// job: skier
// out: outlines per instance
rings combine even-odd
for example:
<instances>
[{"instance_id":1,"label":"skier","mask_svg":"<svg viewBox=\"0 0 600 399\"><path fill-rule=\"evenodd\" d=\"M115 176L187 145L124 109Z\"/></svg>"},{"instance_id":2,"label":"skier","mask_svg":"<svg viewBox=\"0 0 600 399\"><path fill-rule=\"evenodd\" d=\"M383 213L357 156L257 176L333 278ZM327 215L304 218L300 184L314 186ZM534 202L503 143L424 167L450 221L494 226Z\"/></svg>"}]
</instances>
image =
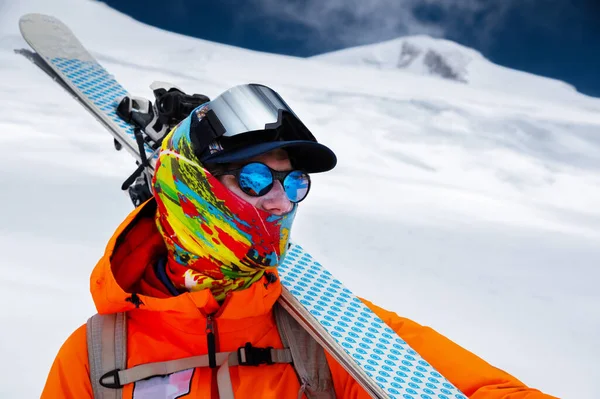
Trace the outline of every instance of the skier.
<instances>
[{"instance_id":1,"label":"skier","mask_svg":"<svg viewBox=\"0 0 600 399\"><path fill-rule=\"evenodd\" d=\"M170 132L163 141L153 180L154 197L133 211L118 228L91 276L91 292L99 315L126 314L126 354L102 353L102 359L93 356L105 337L99 337L89 323L78 328L62 346L49 373L42 398L89 398L103 389L115 397L146 399L187 397L194 398L224 397L222 386L229 384L236 398L281 398L314 397L317 390L322 397L367 398L367 394L328 353L317 368L315 359L306 367L320 370L319 382L299 381L297 365L279 356L284 348L274 315L274 306L281 292L276 266L286 251L292 223L300 202L306 198L310 188L310 174L329 171L335 167L336 157L330 149L319 143L276 92L261 85L242 85L231 89L196 109ZM527 386L509 374L492 366L433 330L363 301L381 318L453 384L470 398L553 398ZM156 372L126 380L118 377L118 370L104 374L99 383L91 370L99 364L103 367L107 355L123 357L126 369L161 361L161 370L173 370L171 361L202 355L209 367L189 367L171 372ZM245 365L228 367L225 380L218 367L219 353L236 352L246 355ZM104 324L101 335L115 336L114 330Z\"/></svg>"}]
</instances>

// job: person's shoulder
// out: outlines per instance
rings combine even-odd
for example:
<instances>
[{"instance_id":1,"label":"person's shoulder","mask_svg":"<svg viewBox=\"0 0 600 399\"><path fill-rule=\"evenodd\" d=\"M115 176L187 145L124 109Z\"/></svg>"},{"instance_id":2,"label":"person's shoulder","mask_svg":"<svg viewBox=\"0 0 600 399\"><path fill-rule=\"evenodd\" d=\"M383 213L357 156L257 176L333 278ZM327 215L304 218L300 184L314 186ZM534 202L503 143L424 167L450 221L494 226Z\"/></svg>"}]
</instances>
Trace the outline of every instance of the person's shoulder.
<instances>
[{"instance_id":1,"label":"person's shoulder","mask_svg":"<svg viewBox=\"0 0 600 399\"><path fill-rule=\"evenodd\" d=\"M59 351L53 363L41 395L41 399L62 398L91 398L92 396L89 375L89 365L87 353L87 340L86 325L84 324L75 330L65 341Z\"/></svg>"},{"instance_id":2,"label":"person's shoulder","mask_svg":"<svg viewBox=\"0 0 600 399\"><path fill-rule=\"evenodd\" d=\"M401 330L408 330L412 331L427 328L407 318L400 316L396 313L385 309L374 304L370 301L363 298L358 298L370 309L385 323L397 332Z\"/></svg>"},{"instance_id":3,"label":"person's shoulder","mask_svg":"<svg viewBox=\"0 0 600 399\"><path fill-rule=\"evenodd\" d=\"M86 324L83 324L70 335L63 344L59 351L57 358L62 361L71 363L74 362L87 365L88 363L87 348L87 331Z\"/></svg>"},{"instance_id":4,"label":"person's shoulder","mask_svg":"<svg viewBox=\"0 0 600 399\"><path fill-rule=\"evenodd\" d=\"M86 324L82 324L82 325L72 332L70 336L66 340L63 345L63 349L69 350L72 348L79 348L83 346L87 347L87 329Z\"/></svg>"}]
</instances>

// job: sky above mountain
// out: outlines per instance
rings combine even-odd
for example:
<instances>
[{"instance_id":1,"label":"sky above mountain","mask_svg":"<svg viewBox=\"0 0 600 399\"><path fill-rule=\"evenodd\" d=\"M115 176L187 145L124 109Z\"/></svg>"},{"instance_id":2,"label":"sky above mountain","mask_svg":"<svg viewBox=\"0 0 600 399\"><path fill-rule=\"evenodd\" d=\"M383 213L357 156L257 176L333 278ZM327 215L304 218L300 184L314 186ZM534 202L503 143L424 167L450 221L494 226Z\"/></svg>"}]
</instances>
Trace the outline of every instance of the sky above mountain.
<instances>
[{"instance_id":1,"label":"sky above mountain","mask_svg":"<svg viewBox=\"0 0 600 399\"><path fill-rule=\"evenodd\" d=\"M132 0L125 2L114 0L104 0L106 4L143 22L165 29L204 39L262 51L299 56L309 56L353 46L378 42L409 34L424 34L451 39L480 51L493 62L513 68L566 81L583 93L600 97L600 80L596 77L600 66L600 3L594 0L429 0L425 1L409 0L285 0L235 0L203 1L200 7L194 0L175 0L168 2L157 0Z\"/></svg>"}]
</instances>

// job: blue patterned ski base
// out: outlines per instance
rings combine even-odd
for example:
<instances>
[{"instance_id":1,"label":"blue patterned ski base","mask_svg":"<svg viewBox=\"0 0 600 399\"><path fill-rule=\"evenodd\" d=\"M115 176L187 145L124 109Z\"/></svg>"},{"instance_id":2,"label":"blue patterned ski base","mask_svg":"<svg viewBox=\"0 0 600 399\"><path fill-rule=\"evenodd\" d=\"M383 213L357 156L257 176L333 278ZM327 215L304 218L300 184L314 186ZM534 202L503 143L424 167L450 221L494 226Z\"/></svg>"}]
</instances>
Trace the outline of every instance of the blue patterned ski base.
<instances>
[{"instance_id":1,"label":"blue patterned ski base","mask_svg":"<svg viewBox=\"0 0 600 399\"><path fill-rule=\"evenodd\" d=\"M87 62L76 59L54 58L50 60L54 67L59 70L68 81L75 86L83 95L88 100L93 104L132 140L132 145L137 149L133 128L116 114L117 100L121 97L128 95L127 91L109 74L103 66L95 62ZM149 156L154 151L148 146L146 146L146 152Z\"/></svg>"},{"instance_id":2,"label":"blue patterned ski base","mask_svg":"<svg viewBox=\"0 0 600 399\"><path fill-rule=\"evenodd\" d=\"M354 360L391 398L414 399L468 399L430 365L389 327L345 287L298 245L293 244L290 248L278 270L283 284L301 303Z\"/></svg>"}]
</instances>

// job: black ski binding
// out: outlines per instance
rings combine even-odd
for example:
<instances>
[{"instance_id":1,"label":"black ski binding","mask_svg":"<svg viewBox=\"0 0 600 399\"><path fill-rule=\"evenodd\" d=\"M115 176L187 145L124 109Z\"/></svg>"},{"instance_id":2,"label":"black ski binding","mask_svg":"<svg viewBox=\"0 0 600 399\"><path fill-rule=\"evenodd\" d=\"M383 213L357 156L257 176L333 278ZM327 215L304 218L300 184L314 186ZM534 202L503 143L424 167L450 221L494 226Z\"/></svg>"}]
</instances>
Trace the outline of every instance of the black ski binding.
<instances>
[{"instance_id":1,"label":"black ski binding","mask_svg":"<svg viewBox=\"0 0 600 399\"><path fill-rule=\"evenodd\" d=\"M145 173L143 173L136 177L132 184L127 188L129 195L135 207L139 206L152 197L153 195L150 188L150 184L147 177Z\"/></svg>"},{"instance_id":2,"label":"black ski binding","mask_svg":"<svg viewBox=\"0 0 600 399\"><path fill-rule=\"evenodd\" d=\"M167 133L190 114L195 108L209 101L209 97L199 94L188 95L174 85L162 82L155 82L150 86L153 91L155 98L154 104L149 100L139 97L126 96L121 99L116 110L117 115L134 126L134 132L140 156L138 167L122 185L122 190L127 190L134 205L136 207L152 197L152 193L150 181L150 174L147 170L150 165L146 154L145 145L149 145L154 150L158 149ZM120 150L123 146L115 139L115 149Z\"/></svg>"}]
</instances>

